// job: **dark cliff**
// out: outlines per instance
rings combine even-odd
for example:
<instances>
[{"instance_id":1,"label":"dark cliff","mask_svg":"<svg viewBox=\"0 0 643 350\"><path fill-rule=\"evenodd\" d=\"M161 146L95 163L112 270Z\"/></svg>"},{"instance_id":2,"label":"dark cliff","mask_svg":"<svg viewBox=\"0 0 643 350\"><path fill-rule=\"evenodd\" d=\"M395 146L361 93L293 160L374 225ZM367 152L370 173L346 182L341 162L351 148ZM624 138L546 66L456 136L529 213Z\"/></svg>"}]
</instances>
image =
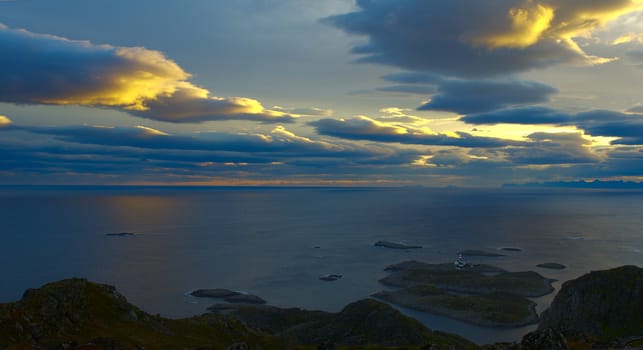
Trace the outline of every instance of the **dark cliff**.
<instances>
[{"instance_id":1,"label":"dark cliff","mask_svg":"<svg viewBox=\"0 0 643 350\"><path fill-rule=\"evenodd\" d=\"M565 282L549 308L542 314L539 329L553 328L568 336L576 336L591 337L599 340L606 341L620 337L637 336L643 336L643 269L635 266L624 266L613 269L592 272L577 279Z\"/></svg>"}]
</instances>

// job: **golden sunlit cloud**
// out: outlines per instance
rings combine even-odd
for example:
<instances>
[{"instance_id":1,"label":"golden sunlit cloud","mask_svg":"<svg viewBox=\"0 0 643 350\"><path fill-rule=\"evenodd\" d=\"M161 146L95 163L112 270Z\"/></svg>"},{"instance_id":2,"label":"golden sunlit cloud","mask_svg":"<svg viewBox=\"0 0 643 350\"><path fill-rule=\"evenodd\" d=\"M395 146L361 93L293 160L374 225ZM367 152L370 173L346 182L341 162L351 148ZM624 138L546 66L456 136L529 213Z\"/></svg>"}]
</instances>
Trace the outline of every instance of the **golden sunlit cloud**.
<instances>
[{"instance_id":1,"label":"golden sunlit cloud","mask_svg":"<svg viewBox=\"0 0 643 350\"><path fill-rule=\"evenodd\" d=\"M403 135L409 133L409 130L405 127L392 123L382 122L366 116L357 116L350 119L338 119L338 121L358 134L371 134L394 135Z\"/></svg>"},{"instance_id":2,"label":"golden sunlit cloud","mask_svg":"<svg viewBox=\"0 0 643 350\"><path fill-rule=\"evenodd\" d=\"M628 33L626 34L621 36L617 38L610 43L613 45L618 45L627 43L636 42L643 44L643 33Z\"/></svg>"},{"instance_id":3,"label":"golden sunlit cloud","mask_svg":"<svg viewBox=\"0 0 643 350\"><path fill-rule=\"evenodd\" d=\"M152 136L150 137L157 136L168 136L169 134L159 130L144 126L139 125L135 127L140 130L142 132L141 136Z\"/></svg>"},{"instance_id":4,"label":"golden sunlit cloud","mask_svg":"<svg viewBox=\"0 0 643 350\"><path fill-rule=\"evenodd\" d=\"M475 45L495 49L501 48L522 49L541 43L552 42L565 45L569 49L582 55L588 63L599 64L608 62L615 59L587 55L573 39L583 37L590 37L595 31L604 27L606 23L623 15L642 9L642 1L638 0L599 1L567 1L553 0L547 1L525 0L520 6L512 7L508 12L503 23L496 25L490 25L490 29L481 29L481 33L463 36L463 39ZM640 39L640 34L629 34L616 39L614 45Z\"/></svg>"},{"instance_id":5,"label":"golden sunlit cloud","mask_svg":"<svg viewBox=\"0 0 643 350\"><path fill-rule=\"evenodd\" d=\"M296 143L313 145L314 144L326 150L330 150L341 151L343 147L328 142L317 140L313 140L307 137L299 136L292 132L288 130L283 126L279 125L272 130L271 133L274 137L278 137L280 141L290 143Z\"/></svg>"},{"instance_id":6,"label":"golden sunlit cloud","mask_svg":"<svg viewBox=\"0 0 643 350\"><path fill-rule=\"evenodd\" d=\"M476 45L492 48L524 48L532 45L538 42L545 31L549 28L554 17L554 9L550 6L542 4L534 4L529 0L524 7L519 7L511 8L507 16L507 27L500 31L471 37L471 42Z\"/></svg>"},{"instance_id":7,"label":"golden sunlit cloud","mask_svg":"<svg viewBox=\"0 0 643 350\"><path fill-rule=\"evenodd\" d=\"M430 159L434 157L431 155L423 155L411 162L411 165L419 167L435 167L438 165L431 163L430 164Z\"/></svg>"},{"instance_id":8,"label":"golden sunlit cloud","mask_svg":"<svg viewBox=\"0 0 643 350\"><path fill-rule=\"evenodd\" d=\"M15 30L0 25L0 52L12 52L11 57L4 59L0 69L0 101L25 104L79 105L116 108L141 117L171 122L201 122L211 120L243 119L270 122L278 120L282 122L292 121L292 117L284 112L267 110L256 100L244 97L224 98L210 95L209 91L188 81L191 75L161 52L140 47L116 47L108 45L95 45L86 41L78 41L49 35L35 34L25 30Z\"/></svg>"},{"instance_id":9,"label":"golden sunlit cloud","mask_svg":"<svg viewBox=\"0 0 643 350\"><path fill-rule=\"evenodd\" d=\"M12 122L9 118L3 115L0 115L0 128L3 128L9 126Z\"/></svg>"}]
</instances>

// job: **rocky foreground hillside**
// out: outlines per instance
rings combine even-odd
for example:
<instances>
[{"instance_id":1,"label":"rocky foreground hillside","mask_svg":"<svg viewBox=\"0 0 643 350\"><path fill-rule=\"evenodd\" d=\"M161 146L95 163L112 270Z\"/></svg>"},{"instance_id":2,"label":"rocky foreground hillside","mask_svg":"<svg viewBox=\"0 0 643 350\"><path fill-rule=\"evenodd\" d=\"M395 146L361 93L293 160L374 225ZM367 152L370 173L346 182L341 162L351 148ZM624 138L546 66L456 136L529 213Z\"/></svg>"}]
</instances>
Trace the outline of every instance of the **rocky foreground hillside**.
<instances>
[{"instance_id":1,"label":"rocky foreground hillside","mask_svg":"<svg viewBox=\"0 0 643 350\"><path fill-rule=\"evenodd\" d=\"M148 314L131 304L111 286L93 283L83 279L70 279L49 284L37 289L27 290L20 302L0 304L0 349L103 349L107 350L138 349L330 349L337 345L347 349L375 349L408 346L412 349L476 349L474 344L458 336L431 331L418 322L403 315L386 304L372 300L360 301L349 305L339 313L314 312L295 309L273 312L265 311L278 309L257 309L245 323L227 315L208 314L187 319L172 320Z\"/></svg>"},{"instance_id":2,"label":"rocky foreground hillside","mask_svg":"<svg viewBox=\"0 0 643 350\"><path fill-rule=\"evenodd\" d=\"M373 300L363 300L350 304L338 313L276 308L268 306L252 307L234 307L225 314L209 314L186 319L172 320L148 314L131 304L111 286L93 283L83 279L69 279L26 291L22 299L14 303L0 304L0 349L81 349L85 350L154 349L430 349L476 349L476 345L458 336L429 330L418 322L401 314L386 304ZM594 272L565 283L549 309L543 315L538 331L526 335L520 343L484 345L482 349L512 349L517 350L619 348L643 348L643 269L632 266L625 266L616 269Z\"/></svg>"}]
</instances>

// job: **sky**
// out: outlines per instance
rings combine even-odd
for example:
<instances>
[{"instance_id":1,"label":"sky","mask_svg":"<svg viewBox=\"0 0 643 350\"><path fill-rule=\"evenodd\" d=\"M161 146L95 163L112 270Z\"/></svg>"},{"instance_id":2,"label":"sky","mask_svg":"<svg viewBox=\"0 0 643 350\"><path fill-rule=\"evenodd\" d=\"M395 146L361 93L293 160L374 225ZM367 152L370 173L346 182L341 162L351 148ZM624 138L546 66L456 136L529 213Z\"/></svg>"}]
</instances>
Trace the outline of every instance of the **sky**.
<instances>
[{"instance_id":1,"label":"sky","mask_svg":"<svg viewBox=\"0 0 643 350\"><path fill-rule=\"evenodd\" d=\"M643 0L234 0L125 0L101 1L68 0L0 0L0 185L138 185L431 186L495 187L510 183L589 181L643 181Z\"/></svg>"}]
</instances>

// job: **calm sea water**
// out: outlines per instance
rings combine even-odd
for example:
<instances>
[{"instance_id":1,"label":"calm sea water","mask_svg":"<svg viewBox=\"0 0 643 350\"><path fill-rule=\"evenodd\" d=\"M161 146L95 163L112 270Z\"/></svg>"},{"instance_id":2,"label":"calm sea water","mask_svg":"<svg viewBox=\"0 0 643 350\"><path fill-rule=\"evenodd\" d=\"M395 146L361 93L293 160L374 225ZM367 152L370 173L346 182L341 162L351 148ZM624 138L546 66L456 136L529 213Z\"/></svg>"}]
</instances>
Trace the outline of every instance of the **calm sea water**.
<instances>
[{"instance_id":1,"label":"calm sea water","mask_svg":"<svg viewBox=\"0 0 643 350\"><path fill-rule=\"evenodd\" d=\"M18 300L25 289L52 281L75 276L114 285L132 302L149 312L171 317L184 317L202 313L213 302L188 296L187 292L195 289L220 287L246 291L262 296L272 305L337 311L350 302L364 298L384 287L377 282L387 274L382 270L388 265L410 259L436 263L453 261L457 251L465 249L497 250L502 247L519 247L521 252L503 252L508 256L499 258L473 258L474 262L491 263L510 270L534 270L561 282L593 270L610 268L626 264L643 265L643 192L557 190L371 189L312 188L298 189L216 188L212 189L108 188L63 189L59 188L0 188L0 302ZM517 339L534 327L511 329L486 329L412 310L402 310L433 329L454 332L480 343ZM372 246L379 239L423 245L423 250L403 251ZM559 262L568 266L566 270L556 271L534 267L541 262ZM345 275L337 282L322 282L317 277L331 273ZM541 311L551 301L553 294L536 300ZM105 233L136 232L137 236L112 238Z\"/></svg>"}]
</instances>

